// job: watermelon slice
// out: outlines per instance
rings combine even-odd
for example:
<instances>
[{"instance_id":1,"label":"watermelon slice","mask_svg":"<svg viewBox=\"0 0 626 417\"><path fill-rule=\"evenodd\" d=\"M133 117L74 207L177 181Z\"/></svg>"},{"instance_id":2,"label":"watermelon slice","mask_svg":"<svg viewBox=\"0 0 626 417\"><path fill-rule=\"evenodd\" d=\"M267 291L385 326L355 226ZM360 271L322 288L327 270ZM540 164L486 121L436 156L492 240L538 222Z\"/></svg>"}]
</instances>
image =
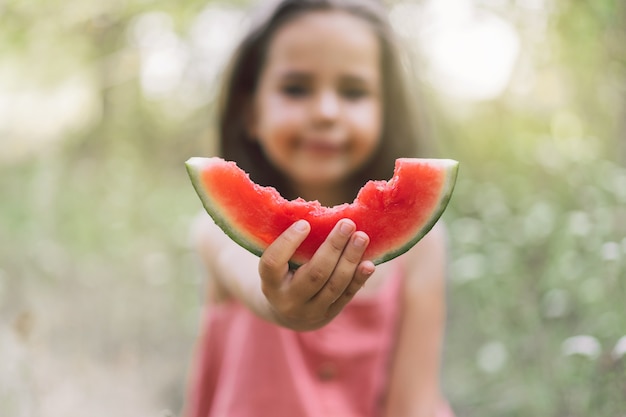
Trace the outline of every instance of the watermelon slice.
<instances>
[{"instance_id":1,"label":"watermelon slice","mask_svg":"<svg viewBox=\"0 0 626 417\"><path fill-rule=\"evenodd\" d=\"M393 178L388 181L369 181L362 188L353 202L331 207L324 207L317 201L306 201L300 198L289 201L283 198L276 189L255 184L235 163L216 157L208 158L192 157L185 164L194 187L208 213L222 230L242 247L259 256L282 232L299 219L306 219L311 225L310 233L289 262L294 269L309 260L338 221L343 218L348 218L355 222L357 229L366 232L371 239L363 258L378 264L388 261L404 253L417 243L435 224L447 206L456 181L458 165L457 161L446 159L427 159L401 158L396 161Z\"/></svg>"}]
</instances>

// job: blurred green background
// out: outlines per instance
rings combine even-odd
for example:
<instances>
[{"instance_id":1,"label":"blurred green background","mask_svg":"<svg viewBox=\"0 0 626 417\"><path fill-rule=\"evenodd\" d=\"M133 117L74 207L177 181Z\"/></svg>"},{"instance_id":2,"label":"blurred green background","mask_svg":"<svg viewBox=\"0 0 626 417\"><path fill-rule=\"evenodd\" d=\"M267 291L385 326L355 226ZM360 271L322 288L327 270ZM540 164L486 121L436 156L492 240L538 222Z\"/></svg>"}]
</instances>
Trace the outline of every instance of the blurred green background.
<instances>
[{"instance_id":1,"label":"blurred green background","mask_svg":"<svg viewBox=\"0 0 626 417\"><path fill-rule=\"evenodd\" d=\"M201 307L202 277L189 246L189 225L201 207L182 166L187 157L213 154L213 107L219 72L245 22L247 2L132 0L0 0L0 416L173 416L179 412ZM389 2L391 19L416 62L437 143L437 155L462 161L456 192L445 216L450 234L449 320L443 386L459 417L544 416L565 417L588 416L624 417L626 408L626 3L620 0L425 0Z\"/></svg>"}]
</instances>

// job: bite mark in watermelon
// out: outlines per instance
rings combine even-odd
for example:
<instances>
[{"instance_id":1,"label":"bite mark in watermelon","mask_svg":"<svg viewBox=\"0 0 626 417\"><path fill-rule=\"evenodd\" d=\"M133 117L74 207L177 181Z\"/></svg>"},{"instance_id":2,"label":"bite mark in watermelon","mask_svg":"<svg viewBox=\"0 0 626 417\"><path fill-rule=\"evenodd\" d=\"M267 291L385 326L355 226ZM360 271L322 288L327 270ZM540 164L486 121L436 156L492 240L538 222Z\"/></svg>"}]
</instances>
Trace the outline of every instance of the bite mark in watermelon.
<instances>
[{"instance_id":1,"label":"bite mark in watermelon","mask_svg":"<svg viewBox=\"0 0 626 417\"><path fill-rule=\"evenodd\" d=\"M258 256L283 232L297 220L304 219L310 223L310 233L291 259L290 264L294 268L307 262L323 242L337 222L344 218L350 218L358 229L368 234L370 241L363 258L378 264L388 261L406 252L427 234L443 213L450 199L457 178L458 162L448 159L399 158L396 162L393 177L388 181L369 181L361 189L353 202L331 207L324 207L317 201L306 201L301 198L289 201L284 198L272 187L261 186L251 181L248 175L233 162L216 157L209 158L193 157L186 162L186 167L192 183L206 210L218 226L239 245Z\"/></svg>"}]
</instances>

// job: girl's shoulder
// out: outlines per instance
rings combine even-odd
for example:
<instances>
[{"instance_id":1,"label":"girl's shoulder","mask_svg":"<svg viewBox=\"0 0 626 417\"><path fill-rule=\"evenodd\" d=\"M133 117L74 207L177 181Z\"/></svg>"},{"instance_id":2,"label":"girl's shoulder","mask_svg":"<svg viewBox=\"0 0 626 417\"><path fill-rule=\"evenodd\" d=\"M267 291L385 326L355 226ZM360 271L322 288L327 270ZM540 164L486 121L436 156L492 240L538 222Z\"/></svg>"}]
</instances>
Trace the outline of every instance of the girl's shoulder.
<instances>
[{"instance_id":1,"label":"girl's shoulder","mask_svg":"<svg viewBox=\"0 0 626 417\"><path fill-rule=\"evenodd\" d=\"M447 233L445 225L442 221L438 221L432 228L417 244L406 253L405 260L406 266L410 269L416 263L421 263L434 256L438 257L445 254L447 243Z\"/></svg>"},{"instance_id":2,"label":"girl's shoulder","mask_svg":"<svg viewBox=\"0 0 626 417\"><path fill-rule=\"evenodd\" d=\"M403 258L405 275L407 281L407 285L416 285L421 286L427 284L439 283L441 281L445 280L447 260L447 233L445 224L440 220L423 239L405 254Z\"/></svg>"},{"instance_id":3,"label":"girl's shoulder","mask_svg":"<svg viewBox=\"0 0 626 417\"><path fill-rule=\"evenodd\" d=\"M214 302L224 301L230 298L225 287L221 284L215 268L220 249L234 244L221 229L217 226L213 220L207 213L203 211L197 215L192 221L190 233L191 246L199 258L204 270L206 278L205 282L206 288L206 297Z\"/></svg>"},{"instance_id":4,"label":"girl's shoulder","mask_svg":"<svg viewBox=\"0 0 626 417\"><path fill-rule=\"evenodd\" d=\"M445 265L446 251L446 230L443 223L437 223L426 236L412 248L404 254L388 262L378 265L373 276L369 278L365 286L356 295L357 298L370 298L375 296L386 286L388 281L398 276L407 283L411 282L437 279L441 274L442 269Z\"/></svg>"},{"instance_id":5,"label":"girl's shoulder","mask_svg":"<svg viewBox=\"0 0 626 417\"><path fill-rule=\"evenodd\" d=\"M192 246L196 249L202 248L206 245L212 246L221 244L223 239L223 233L208 214L204 211L197 214L193 219L191 223L190 235Z\"/></svg>"}]
</instances>

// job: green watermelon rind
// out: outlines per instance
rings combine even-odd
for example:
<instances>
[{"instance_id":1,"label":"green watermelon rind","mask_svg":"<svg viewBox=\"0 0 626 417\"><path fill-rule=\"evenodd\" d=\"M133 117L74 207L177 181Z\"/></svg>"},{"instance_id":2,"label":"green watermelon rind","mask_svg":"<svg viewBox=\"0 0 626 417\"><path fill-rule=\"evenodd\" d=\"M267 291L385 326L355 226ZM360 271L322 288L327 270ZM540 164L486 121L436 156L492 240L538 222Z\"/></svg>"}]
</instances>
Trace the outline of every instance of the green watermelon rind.
<instances>
[{"instance_id":1,"label":"green watermelon rind","mask_svg":"<svg viewBox=\"0 0 626 417\"><path fill-rule=\"evenodd\" d=\"M252 242L249 236L238 233L237 230L222 212L216 208L220 206L215 201L210 198L210 194L206 192L202 185L202 181L200 177L203 167L212 164L210 158L193 157L185 162L186 169L191 180L192 184L202 203L203 207L218 227L224 231L232 240L245 249L259 257L263 254L264 250L260 244Z\"/></svg>"},{"instance_id":2,"label":"green watermelon rind","mask_svg":"<svg viewBox=\"0 0 626 417\"><path fill-rule=\"evenodd\" d=\"M214 163L210 158L192 157L185 162L186 169L196 192L200 199L205 210L213 220L217 226L225 232L232 240L245 249L257 256L261 257L265 249L261 244L253 241L254 235L238 233L237 229L218 208L219 204L211 198L202 185L201 175L203 168ZM377 258L370 260L376 265L389 261L405 253L418 243L434 226L443 214L448 205L455 187L458 171L458 161L447 159L439 159L439 163L444 164L446 172L445 179L439 198L439 203L423 226L412 239L402 246L384 253ZM303 264L292 260L288 262L291 269L296 269Z\"/></svg>"},{"instance_id":3,"label":"green watermelon rind","mask_svg":"<svg viewBox=\"0 0 626 417\"><path fill-rule=\"evenodd\" d=\"M435 225L441 217L448 205L455 187L458 174L458 161L447 159L441 159L439 162L446 165L446 171L445 182L440 195L439 204L433 211L430 218L411 240L404 245L395 250L388 251L380 257L371 261L376 265L387 262L407 252L421 240Z\"/></svg>"}]
</instances>

